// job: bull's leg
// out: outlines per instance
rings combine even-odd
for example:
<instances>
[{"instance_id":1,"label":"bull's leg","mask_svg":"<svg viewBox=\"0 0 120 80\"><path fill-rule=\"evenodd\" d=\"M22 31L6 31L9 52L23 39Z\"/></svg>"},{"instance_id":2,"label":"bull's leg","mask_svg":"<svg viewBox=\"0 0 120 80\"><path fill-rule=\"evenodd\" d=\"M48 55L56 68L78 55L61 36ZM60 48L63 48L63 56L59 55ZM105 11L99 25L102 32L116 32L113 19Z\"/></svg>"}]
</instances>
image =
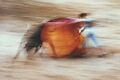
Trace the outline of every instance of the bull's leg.
<instances>
[{"instance_id":1,"label":"bull's leg","mask_svg":"<svg viewBox=\"0 0 120 80\"><path fill-rule=\"evenodd\" d=\"M27 59L33 59L34 55L36 54L35 50L36 50L35 46L34 48L30 50L27 54Z\"/></svg>"},{"instance_id":2,"label":"bull's leg","mask_svg":"<svg viewBox=\"0 0 120 80\"><path fill-rule=\"evenodd\" d=\"M86 48L84 47L84 43L82 43L78 45L70 55L70 57L75 58L84 57L84 56L86 53Z\"/></svg>"},{"instance_id":3,"label":"bull's leg","mask_svg":"<svg viewBox=\"0 0 120 80\"><path fill-rule=\"evenodd\" d=\"M22 50L23 52L22 44L23 43L21 43L18 49L19 49L15 56L13 57L13 61L15 61L19 56L21 52Z\"/></svg>"},{"instance_id":4,"label":"bull's leg","mask_svg":"<svg viewBox=\"0 0 120 80\"><path fill-rule=\"evenodd\" d=\"M58 57L56 51L55 50L55 46L53 44L52 40L51 40L48 42L51 48L53 55L51 56L55 58Z\"/></svg>"},{"instance_id":5,"label":"bull's leg","mask_svg":"<svg viewBox=\"0 0 120 80\"><path fill-rule=\"evenodd\" d=\"M20 49L19 50L13 58L12 61L12 63L14 63L18 57L19 57L23 50L22 48Z\"/></svg>"},{"instance_id":6,"label":"bull's leg","mask_svg":"<svg viewBox=\"0 0 120 80\"><path fill-rule=\"evenodd\" d=\"M50 42L46 42L48 41L44 42L43 43L43 44L41 48L40 49L39 55L40 57L45 56L52 56L50 55L54 56L52 55L56 56L55 53L54 47L52 43Z\"/></svg>"},{"instance_id":7,"label":"bull's leg","mask_svg":"<svg viewBox=\"0 0 120 80\"><path fill-rule=\"evenodd\" d=\"M19 57L20 53L19 51L13 58L13 61L17 59Z\"/></svg>"}]
</instances>

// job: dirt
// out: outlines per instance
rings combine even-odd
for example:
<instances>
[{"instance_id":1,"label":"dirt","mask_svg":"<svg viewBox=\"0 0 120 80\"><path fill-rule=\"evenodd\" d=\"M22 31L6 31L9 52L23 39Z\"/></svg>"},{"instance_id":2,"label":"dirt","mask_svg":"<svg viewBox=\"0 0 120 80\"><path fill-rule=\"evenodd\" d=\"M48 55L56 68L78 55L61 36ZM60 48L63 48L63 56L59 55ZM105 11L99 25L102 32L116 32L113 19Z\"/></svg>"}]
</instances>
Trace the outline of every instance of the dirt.
<instances>
[{"instance_id":1,"label":"dirt","mask_svg":"<svg viewBox=\"0 0 120 80\"><path fill-rule=\"evenodd\" d=\"M120 23L120 13L119 15L120 9L120 1L116 0L101 0L100 2L96 0L86 0L82 1L74 0L52 0L48 1L40 0L19 0L21 1L13 0L0 0L0 76L1 80L120 80L120 62L120 53L120 35L119 37L120 31L120 27L119 29ZM19 58L13 63L12 60L19 48L19 45L23 36L28 28L36 24L40 24L43 20L49 19L57 17L77 17L77 15L81 12L89 12L93 15L89 16L98 20L96 28L97 29L97 33L96 33L101 42L103 46L102 51L100 50L90 49L90 52L87 57L81 58L69 58L55 59L47 57L41 57L37 56L32 60L28 60L25 58L26 54L21 54ZM102 53L107 53L107 56L97 57L96 56L97 54L101 54Z\"/></svg>"}]
</instances>

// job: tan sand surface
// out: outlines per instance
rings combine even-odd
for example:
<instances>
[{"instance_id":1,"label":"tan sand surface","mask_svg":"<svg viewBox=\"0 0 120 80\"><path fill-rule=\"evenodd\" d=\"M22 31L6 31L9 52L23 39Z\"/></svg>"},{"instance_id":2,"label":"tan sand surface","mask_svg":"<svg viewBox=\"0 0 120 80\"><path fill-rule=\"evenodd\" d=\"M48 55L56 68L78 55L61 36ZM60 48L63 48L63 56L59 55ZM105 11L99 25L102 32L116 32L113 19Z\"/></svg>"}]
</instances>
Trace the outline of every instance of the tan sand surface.
<instances>
[{"instance_id":1,"label":"tan sand surface","mask_svg":"<svg viewBox=\"0 0 120 80\"><path fill-rule=\"evenodd\" d=\"M45 0L0 0L0 80L120 80L120 28L120 1L118 0ZM24 58L25 54L23 54L23 58L21 55L15 62L16 63L12 63L12 59L18 50L19 45L23 36L26 31L31 25L38 24L43 20L61 16L70 17L75 17L81 12L89 12L93 14L90 16L98 20L98 24L96 28L98 37L103 45L103 51L96 51L90 50L94 52L93 55L85 58L70 59L70 58L59 59L55 59L43 57L42 58L38 57L34 57L36 58L32 60L27 60ZM109 55L105 57L94 57L94 56L99 53L103 53L105 52Z\"/></svg>"}]
</instances>

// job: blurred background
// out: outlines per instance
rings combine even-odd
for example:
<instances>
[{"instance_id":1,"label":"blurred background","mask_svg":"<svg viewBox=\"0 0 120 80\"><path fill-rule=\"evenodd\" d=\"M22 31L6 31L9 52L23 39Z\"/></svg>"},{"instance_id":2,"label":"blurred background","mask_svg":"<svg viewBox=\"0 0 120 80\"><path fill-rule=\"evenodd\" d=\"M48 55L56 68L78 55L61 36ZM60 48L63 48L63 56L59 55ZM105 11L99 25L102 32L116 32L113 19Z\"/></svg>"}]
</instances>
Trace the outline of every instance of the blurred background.
<instances>
[{"instance_id":1,"label":"blurred background","mask_svg":"<svg viewBox=\"0 0 120 80\"><path fill-rule=\"evenodd\" d=\"M54 80L107 80L120 80L120 76L119 78L120 72L120 57L120 45L120 12L120 1L118 0L45 0L0 0L0 65L0 76L1 80ZM97 57L92 58L72 59L57 59L57 60L49 58L37 58L34 60L27 63L22 59L13 64L11 64L11 60L12 58L16 53L18 49L21 40L23 36L27 29L35 24L40 24L43 20L50 19L58 17L77 17L78 14L83 12L87 12L91 13L91 18L95 18L97 21L97 35L100 39L105 49L113 56L111 56L104 58L95 58Z\"/></svg>"}]
</instances>

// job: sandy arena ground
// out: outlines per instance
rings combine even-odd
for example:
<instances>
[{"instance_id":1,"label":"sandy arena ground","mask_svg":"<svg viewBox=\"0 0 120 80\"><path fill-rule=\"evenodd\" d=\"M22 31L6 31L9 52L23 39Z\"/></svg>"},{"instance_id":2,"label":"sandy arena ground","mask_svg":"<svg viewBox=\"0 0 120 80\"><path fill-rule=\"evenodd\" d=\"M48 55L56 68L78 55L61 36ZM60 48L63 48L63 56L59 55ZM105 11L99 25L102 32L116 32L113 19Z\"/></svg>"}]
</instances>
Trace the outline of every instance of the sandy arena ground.
<instances>
[{"instance_id":1,"label":"sandy arena ground","mask_svg":"<svg viewBox=\"0 0 120 80\"><path fill-rule=\"evenodd\" d=\"M51 0L47 1L43 0L0 0L0 79L3 80L120 80L120 27L120 1L118 0ZM21 56L13 63L12 64L12 59L15 55L18 50L19 45L22 38L27 29L31 26L35 24L39 24L42 20L51 19L51 18L63 16L68 17L77 17L77 15L81 12L89 12L93 14L90 16L98 20L98 23L96 28L98 37L103 45L103 51L101 52L95 51L92 56L90 56L85 58L69 59L71 58L57 59L43 57L41 58L36 56L34 60L27 60L23 57ZM94 57L99 53L106 53L109 55L105 57ZM25 56L24 53L23 56Z\"/></svg>"}]
</instances>

